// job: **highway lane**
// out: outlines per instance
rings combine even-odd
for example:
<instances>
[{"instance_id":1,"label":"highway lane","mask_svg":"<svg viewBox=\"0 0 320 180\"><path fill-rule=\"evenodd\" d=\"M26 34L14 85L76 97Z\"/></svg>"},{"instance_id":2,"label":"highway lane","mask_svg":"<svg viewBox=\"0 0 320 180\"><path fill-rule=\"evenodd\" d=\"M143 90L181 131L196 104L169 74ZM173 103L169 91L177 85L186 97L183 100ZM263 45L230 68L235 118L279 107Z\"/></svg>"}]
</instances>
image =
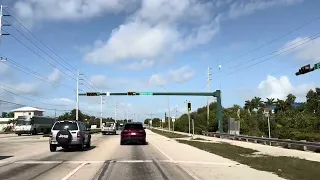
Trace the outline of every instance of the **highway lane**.
<instances>
[{"instance_id":1,"label":"highway lane","mask_svg":"<svg viewBox=\"0 0 320 180\"><path fill-rule=\"evenodd\" d=\"M74 150L59 150L56 152L50 153L47 138L42 138L38 139L34 137L27 137L28 143L21 143L21 138L25 140L26 137L16 138L9 138L11 141L2 141L1 144L0 156L9 156L13 155L15 157L0 160L0 179L3 180L44 180L60 180L75 179L79 180L94 179L98 180L107 179L115 180L126 179L130 180L153 179L157 180L168 179L193 179L177 165L172 163L167 163L168 159L155 148L151 145L130 145L120 146L120 135L94 135L92 144L92 148L83 152ZM4 150L2 148L3 146L12 146ZM34 151L37 153L30 153Z\"/></svg>"}]
</instances>

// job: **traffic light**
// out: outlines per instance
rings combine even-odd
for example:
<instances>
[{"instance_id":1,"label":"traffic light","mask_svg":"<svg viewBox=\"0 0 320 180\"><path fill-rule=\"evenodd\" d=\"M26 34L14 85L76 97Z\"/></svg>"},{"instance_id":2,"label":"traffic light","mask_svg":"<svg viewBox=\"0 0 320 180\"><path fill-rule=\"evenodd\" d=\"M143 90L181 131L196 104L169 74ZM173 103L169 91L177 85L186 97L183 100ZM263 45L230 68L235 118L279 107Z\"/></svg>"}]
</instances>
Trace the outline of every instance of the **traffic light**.
<instances>
[{"instance_id":1,"label":"traffic light","mask_svg":"<svg viewBox=\"0 0 320 180\"><path fill-rule=\"evenodd\" d=\"M86 96L100 96L100 93L98 92L88 92L87 91Z\"/></svg>"},{"instance_id":2,"label":"traffic light","mask_svg":"<svg viewBox=\"0 0 320 180\"><path fill-rule=\"evenodd\" d=\"M294 73L296 74L296 76L308 73L314 70L314 68L311 68L310 64L306 65L300 68L298 72Z\"/></svg>"},{"instance_id":3,"label":"traffic light","mask_svg":"<svg viewBox=\"0 0 320 180\"><path fill-rule=\"evenodd\" d=\"M191 111L191 102L188 102L188 111Z\"/></svg>"},{"instance_id":4,"label":"traffic light","mask_svg":"<svg viewBox=\"0 0 320 180\"><path fill-rule=\"evenodd\" d=\"M133 96L136 95L136 92L127 92L128 97L129 96Z\"/></svg>"}]
</instances>

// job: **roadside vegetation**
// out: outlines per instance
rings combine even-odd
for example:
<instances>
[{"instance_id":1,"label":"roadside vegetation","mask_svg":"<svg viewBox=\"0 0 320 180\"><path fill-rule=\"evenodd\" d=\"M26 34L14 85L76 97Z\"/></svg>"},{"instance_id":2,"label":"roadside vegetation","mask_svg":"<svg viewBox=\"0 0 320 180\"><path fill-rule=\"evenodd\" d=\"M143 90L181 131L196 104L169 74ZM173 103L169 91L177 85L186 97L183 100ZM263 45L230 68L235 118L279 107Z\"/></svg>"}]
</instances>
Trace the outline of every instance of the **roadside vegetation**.
<instances>
[{"instance_id":1,"label":"roadside vegetation","mask_svg":"<svg viewBox=\"0 0 320 180\"><path fill-rule=\"evenodd\" d=\"M310 90L306 95L306 103L297 103L295 95L289 94L285 100L270 98L264 100L259 97L254 97L253 99L245 101L244 107L240 107L239 104L229 108L223 108L223 128L226 133L228 129L227 118L233 118L235 120L240 122L240 134L245 135L268 137L268 128L267 119L263 113L265 109L269 108L274 110L274 113L270 113L270 119L271 137L275 138L314 141L320 141L320 88L316 88L315 90ZM196 110L190 114L195 119L195 133L200 135L202 131L216 132L218 129L218 124L216 116L217 104L214 102L209 105L210 115L209 125L207 125L207 107L205 106ZM187 114L183 114L180 118L176 119L175 124L175 131L188 132L188 118ZM160 118L154 118L152 122L152 127L160 127ZM166 122L163 124L164 128L168 128L168 122L166 118ZM146 119L144 124L148 124L150 119ZM240 118L238 117L237 112L240 111Z\"/></svg>"},{"instance_id":2,"label":"roadside vegetation","mask_svg":"<svg viewBox=\"0 0 320 180\"><path fill-rule=\"evenodd\" d=\"M190 137L190 136L179 134L171 132L159 130L157 129L150 129L152 132L162 135L169 138L183 138Z\"/></svg>"},{"instance_id":3,"label":"roadside vegetation","mask_svg":"<svg viewBox=\"0 0 320 180\"><path fill-rule=\"evenodd\" d=\"M276 174L281 177L292 180L301 180L305 179L312 180L318 180L320 175L319 168L320 170L320 163L312 161L291 157L280 156L280 157L271 156L263 155L255 155L254 153L258 151L250 149L237 146L226 143L214 143L202 142L183 140L177 140L178 142L190 145L200 149L235 161L249 166L255 169L263 171L272 172Z\"/></svg>"}]
</instances>

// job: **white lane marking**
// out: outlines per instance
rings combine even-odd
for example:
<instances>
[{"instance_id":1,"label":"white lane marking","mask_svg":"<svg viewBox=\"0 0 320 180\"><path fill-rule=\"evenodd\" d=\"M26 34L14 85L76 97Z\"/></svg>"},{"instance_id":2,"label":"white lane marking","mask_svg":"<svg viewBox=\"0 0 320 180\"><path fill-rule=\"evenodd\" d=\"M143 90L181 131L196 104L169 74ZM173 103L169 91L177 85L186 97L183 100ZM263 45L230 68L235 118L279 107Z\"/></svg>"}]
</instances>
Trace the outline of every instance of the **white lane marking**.
<instances>
[{"instance_id":1,"label":"white lane marking","mask_svg":"<svg viewBox=\"0 0 320 180\"><path fill-rule=\"evenodd\" d=\"M12 163L19 164L60 164L58 163L65 164L80 164L84 163L89 164L101 164L105 162L106 161L18 161ZM157 162L170 163L189 164L208 165L227 166L241 166L241 164L237 163L224 163L212 162L194 161L181 161L163 160L154 160ZM152 160L117 160L119 161L112 160L112 162L117 163L150 163L154 161ZM5 161L0 161L0 164L5 163L7 162Z\"/></svg>"},{"instance_id":2,"label":"white lane marking","mask_svg":"<svg viewBox=\"0 0 320 180\"><path fill-rule=\"evenodd\" d=\"M156 146L152 143L150 142L148 142L152 145L160 152L165 156L172 162L176 164L178 166L183 170L195 180L201 180L198 178L192 173L186 169L179 165L177 161L175 161L169 156Z\"/></svg>"},{"instance_id":3,"label":"white lane marking","mask_svg":"<svg viewBox=\"0 0 320 180\"><path fill-rule=\"evenodd\" d=\"M13 163L17 164L56 164L63 163L63 161L20 161L16 162Z\"/></svg>"},{"instance_id":4,"label":"white lane marking","mask_svg":"<svg viewBox=\"0 0 320 180\"><path fill-rule=\"evenodd\" d=\"M151 160L120 160L118 161L114 161L117 163L139 163L150 162L154 162Z\"/></svg>"},{"instance_id":5,"label":"white lane marking","mask_svg":"<svg viewBox=\"0 0 320 180\"><path fill-rule=\"evenodd\" d=\"M88 164L86 162L81 164L80 165L68 174L64 177L60 180L67 180L68 179L73 175L80 169L85 165Z\"/></svg>"},{"instance_id":6,"label":"white lane marking","mask_svg":"<svg viewBox=\"0 0 320 180\"><path fill-rule=\"evenodd\" d=\"M194 161L175 161L176 163L187 164L194 164L209 165L215 165L228 166L241 165L238 163L224 163L210 162Z\"/></svg>"},{"instance_id":7,"label":"white lane marking","mask_svg":"<svg viewBox=\"0 0 320 180\"><path fill-rule=\"evenodd\" d=\"M195 176L195 175L185 168L181 166L178 166L183 170L194 179L197 180L201 180L199 178ZM177 165L178 165L178 164L177 163Z\"/></svg>"},{"instance_id":8,"label":"white lane marking","mask_svg":"<svg viewBox=\"0 0 320 180\"><path fill-rule=\"evenodd\" d=\"M174 160L160 149L155 145L153 143L149 142L147 142L153 146L161 153L167 158L169 159L169 160L174 162Z\"/></svg>"}]
</instances>

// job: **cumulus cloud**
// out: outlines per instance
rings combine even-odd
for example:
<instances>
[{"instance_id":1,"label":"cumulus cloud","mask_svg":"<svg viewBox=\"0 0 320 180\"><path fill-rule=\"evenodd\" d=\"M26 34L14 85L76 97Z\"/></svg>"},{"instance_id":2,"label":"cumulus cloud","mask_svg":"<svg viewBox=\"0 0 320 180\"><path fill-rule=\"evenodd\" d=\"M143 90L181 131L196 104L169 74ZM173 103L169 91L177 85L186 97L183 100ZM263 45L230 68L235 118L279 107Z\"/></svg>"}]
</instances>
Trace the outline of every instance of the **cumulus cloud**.
<instances>
[{"instance_id":1,"label":"cumulus cloud","mask_svg":"<svg viewBox=\"0 0 320 180\"><path fill-rule=\"evenodd\" d=\"M110 78L109 80L106 76L102 75L95 75L91 77L90 80L94 86L100 89L108 89L112 87L112 85L110 83Z\"/></svg>"},{"instance_id":2,"label":"cumulus cloud","mask_svg":"<svg viewBox=\"0 0 320 180\"><path fill-rule=\"evenodd\" d=\"M297 97L297 101L305 101L306 99L306 94L310 89L314 89L317 85L312 83L308 84L302 84L295 86L292 84L287 76L283 76L279 78L277 78L273 76L267 76L267 78L261 82L258 86L258 90L259 94L258 95L263 98L274 98L285 99L287 95L291 93L295 95Z\"/></svg>"},{"instance_id":3,"label":"cumulus cloud","mask_svg":"<svg viewBox=\"0 0 320 180\"><path fill-rule=\"evenodd\" d=\"M180 1L176 0L158 0L160 1L143 0L140 9L136 11L133 15L129 16L127 22L121 25L111 33L111 37L105 42L103 46L94 49L85 55L85 61L96 64L104 64L113 63L120 60L137 59L151 59L158 58L166 54L174 52L183 51L197 45L206 43L210 41L214 35L218 32L219 28L217 21L213 15L213 6L211 2L206 2L191 0ZM185 28L186 24L192 25L192 29ZM152 13L156 11L158 13Z\"/></svg>"},{"instance_id":4,"label":"cumulus cloud","mask_svg":"<svg viewBox=\"0 0 320 180\"><path fill-rule=\"evenodd\" d=\"M188 81L195 76L195 71L191 68L188 66L184 66L180 68L175 70L170 70L164 73L153 74L149 79L149 83L155 85L164 85L170 83L184 83Z\"/></svg>"},{"instance_id":5,"label":"cumulus cloud","mask_svg":"<svg viewBox=\"0 0 320 180\"><path fill-rule=\"evenodd\" d=\"M70 105L74 105L75 103L75 101L69 98L55 98L53 99L52 99L50 103L57 105L66 105L66 106Z\"/></svg>"},{"instance_id":6,"label":"cumulus cloud","mask_svg":"<svg viewBox=\"0 0 320 180\"><path fill-rule=\"evenodd\" d=\"M288 49L293 47L294 46L302 45L292 51L292 53L295 59L299 61L312 61L316 63L319 61L320 55L320 50L319 52L320 46L320 40L318 39L313 40L308 37L299 37L295 39L286 43L285 46L291 46L283 49Z\"/></svg>"},{"instance_id":7,"label":"cumulus cloud","mask_svg":"<svg viewBox=\"0 0 320 180\"><path fill-rule=\"evenodd\" d=\"M61 0L18 0L14 5L15 10L20 19L21 19L31 27L35 22L44 21L57 21L61 20L72 21L79 21L88 20L91 18L98 17L104 14L110 13L114 13L124 11L130 11L135 8L136 2L139 0L81 0L83 1L75 0L67 0L69 1Z\"/></svg>"},{"instance_id":8,"label":"cumulus cloud","mask_svg":"<svg viewBox=\"0 0 320 180\"><path fill-rule=\"evenodd\" d=\"M139 62L134 62L128 65L122 67L123 69L134 70L141 70L146 68L151 67L153 66L155 62L152 60L143 60Z\"/></svg>"},{"instance_id":9,"label":"cumulus cloud","mask_svg":"<svg viewBox=\"0 0 320 180\"><path fill-rule=\"evenodd\" d=\"M60 81L62 77L62 75L61 71L55 68L53 71L48 77L49 80L56 82Z\"/></svg>"},{"instance_id":10,"label":"cumulus cloud","mask_svg":"<svg viewBox=\"0 0 320 180\"><path fill-rule=\"evenodd\" d=\"M264 0L260 1L252 0L247 0L245 1L237 1L231 4L226 18L238 18L238 17L254 13L256 11L265 9L273 7L278 6L290 5L303 2L305 0Z\"/></svg>"}]
</instances>

